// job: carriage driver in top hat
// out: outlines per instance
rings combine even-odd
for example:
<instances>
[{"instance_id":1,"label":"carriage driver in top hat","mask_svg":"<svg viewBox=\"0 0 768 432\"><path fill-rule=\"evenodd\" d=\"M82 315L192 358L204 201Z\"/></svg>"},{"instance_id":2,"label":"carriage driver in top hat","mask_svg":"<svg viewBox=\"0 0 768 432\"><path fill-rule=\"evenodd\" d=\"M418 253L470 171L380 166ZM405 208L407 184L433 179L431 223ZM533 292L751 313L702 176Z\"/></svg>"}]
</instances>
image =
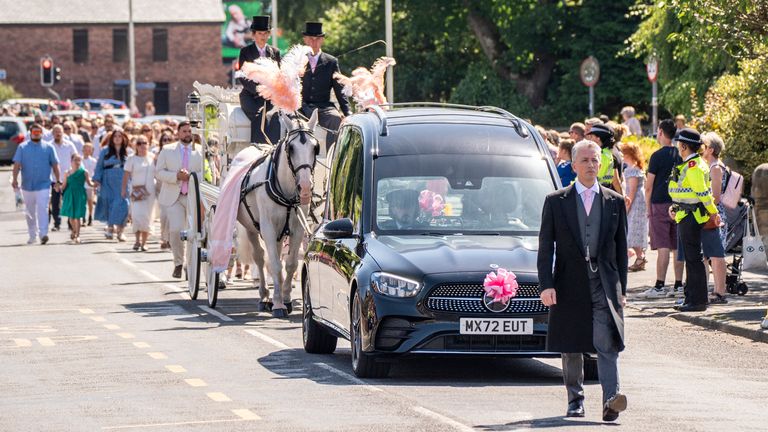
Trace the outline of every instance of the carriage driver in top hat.
<instances>
[{"instance_id":1,"label":"carriage driver in top hat","mask_svg":"<svg viewBox=\"0 0 768 432\"><path fill-rule=\"evenodd\" d=\"M323 31L321 22L307 22L303 34L304 43L312 49L302 81L302 106L301 111L306 117L310 117L313 110L318 109L319 125L329 130L326 140L326 148L335 143L337 132L343 118L330 99L330 93L333 89L343 116L348 116L350 112L349 102L342 93L342 86L337 80L333 78L333 74L340 71L337 59L321 50L325 35Z\"/></svg>"},{"instance_id":2,"label":"carriage driver in top hat","mask_svg":"<svg viewBox=\"0 0 768 432\"><path fill-rule=\"evenodd\" d=\"M244 78L239 78L239 82L243 87L239 97L242 110L251 122L251 143L264 143L268 142L262 131L262 119L272 108L271 102L261 97L256 90L258 83ZM280 54L279 50L267 44L271 29L270 16L254 16L250 28L252 30L254 43L241 49L237 65L242 66L246 61L251 62L260 57L268 57L280 63ZM264 123L264 131L273 144L279 140L280 134L279 120L275 119L273 123L268 117Z\"/></svg>"}]
</instances>

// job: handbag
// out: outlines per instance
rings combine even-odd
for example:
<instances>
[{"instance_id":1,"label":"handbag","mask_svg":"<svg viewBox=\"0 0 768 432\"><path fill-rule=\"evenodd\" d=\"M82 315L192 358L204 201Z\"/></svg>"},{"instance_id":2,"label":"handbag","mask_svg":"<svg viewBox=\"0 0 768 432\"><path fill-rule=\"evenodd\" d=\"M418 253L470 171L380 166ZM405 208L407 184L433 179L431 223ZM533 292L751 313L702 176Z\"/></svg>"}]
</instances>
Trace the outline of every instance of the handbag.
<instances>
[{"instance_id":1,"label":"handbag","mask_svg":"<svg viewBox=\"0 0 768 432\"><path fill-rule=\"evenodd\" d=\"M151 194L147 188L146 185L149 180L149 175L147 175L145 179L145 185L132 185L132 189L131 192L130 197L132 201L140 201L144 200L150 196ZM151 165L147 172L149 173L151 169Z\"/></svg>"},{"instance_id":2,"label":"handbag","mask_svg":"<svg viewBox=\"0 0 768 432\"><path fill-rule=\"evenodd\" d=\"M742 270L763 270L768 269L768 261L766 256L765 247L762 241L756 221L755 207L751 207L751 214L748 214L744 237L742 243L743 260L742 265Z\"/></svg>"},{"instance_id":3,"label":"handbag","mask_svg":"<svg viewBox=\"0 0 768 432\"><path fill-rule=\"evenodd\" d=\"M735 209L741 198L744 184L742 175L727 168L725 169L726 176L726 182L725 187L721 195L720 201L726 208Z\"/></svg>"}]
</instances>

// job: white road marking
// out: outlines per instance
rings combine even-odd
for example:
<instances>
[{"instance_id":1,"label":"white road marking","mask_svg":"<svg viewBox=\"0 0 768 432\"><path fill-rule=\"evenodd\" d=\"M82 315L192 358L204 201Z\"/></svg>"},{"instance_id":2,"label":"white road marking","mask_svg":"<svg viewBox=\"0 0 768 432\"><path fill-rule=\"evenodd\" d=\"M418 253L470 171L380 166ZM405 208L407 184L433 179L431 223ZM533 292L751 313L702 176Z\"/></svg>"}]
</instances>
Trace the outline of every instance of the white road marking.
<instances>
[{"instance_id":1,"label":"white road marking","mask_svg":"<svg viewBox=\"0 0 768 432\"><path fill-rule=\"evenodd\" d=\"M166 423L144 424L103 427L102 430L109 430L132 429L141 428L162 427L166 427L190 425L212 424L219 423L240 422L248 420L260 420L260 418L252 419L239 418L237 419L225 419L215 420L193 421L182 422Z\"/></svg>"},{"instance_id":2,"label":"white road marking","mask_svg":"<svg viewBox=\"0 0 768 432\"><path fill-rule=\"evenodd\" d=\"M15 338L13 339L12 339L16 345L16 347L28 347L32 346L32 342L28 339L19 338Z\"/></svg>"},{"instance_id":3,"label":"white road marking","mask_svg":"<svg viewBox=\"0 0 768 432\"><path fill-rule=\"evenodd\" d=\"M164 286L172 291L184 299L191 300L188 290L180 288L180 287L170 284L165 284Z\"/></svg>"},{"instance_id":4,"label":"white road marking","mask_svg":"<svg viewBox=\"0 0 768 432\"><path fill-rule=\"evenodd\" d=\"M190 379L185 379L185 382L189 385L193 387L205 387L208 385L201 379L194 378Z\"/></svg>"},{"instance_id":5,"label":"white road marking","mask_svg":"<svg viewBox=\"0 0 768 432\"><path fill-rule=\"evenodd\" d=\"M166 365L165 368L174 373L184 373L188 371L182 366L180 365Z\"/></svg>"},{"instance_id":6,"label":"white road marking","mask_svg":"<svg viewBox=\"0 0 768 432\"><path fill-rule=\"evenodd\" d=\"M159 281L162 279L145 270L140 270L139 272L148 278L155 281Z\"/></svg>"},{"instance_id":7,"label":"white road marking","mask_svg":"<svg viewBox=\"0 0 768 432\"><path fill-rule=\"evenodd\" d=\"M107 319L101 316L91 316L89 318L96 322L105 322L106 320Z\"/></svg>"},{"instance_id":8,"label":"white road marking","mask_svg":"<svg viewBox=\"0 0 768 432\"><path fill-rule=\"evenodd\" d=\"M85 308L81 309L78 310L83 314L92 314L96 313L91 309Z\"/></svg>"},{"instance_id":9,"label":"white road marking","mask_svg":"<svg viewBox=\"0 0 768 432\"><path fill-rule=\"evenodd\" d=\"M120 261L124 264L129 266L130 267L137 268L137 265L134 263L124 258L121 258Z\"/></svg>"},{"instance_id":10,"label":"white road marking","mask_svg":"<svg viewBox=\"0 0 768 432\"><path fill-rule=\"evenodd\" d=\"M159 359L157 360L163 359L167 359L168 357L164 353L160 352L150 352L146 354L154 359Z\"/></svg>"},{"instance_id":11,"label":"white road marking","mask_svg":"<svg viewBox=\"0 0 768 432\"><path fill-rule=\"evenodd\" d=\"M240 417L244 420L260 420L261 418L257 415L248 409L233 409L232 412Z\"/></svg>"},{"instance_id":12,"label":"white road marking","mask_svg":"<svg viewBox=\"0 0 768 432\"><path fill-rule=\"evenodd\" d=\"M252 329L246 329L245 332L250 334L278 348L283 349L290 349L290 347L256 330Z\"/></svg>"},{"instance_id":13,"label":"white road marking","mask_svg":"<svg viewBox=\"0 0 768 432\"><path fill-rule=\"evenodd\" d=\"M113 324L107 324L103 325L103 327L109 330L117 330L121 328L119 325Z\"/></svg>"},{"instance_id":14,"label":"white road marking","mask_svg":"<svg viewBox=\"0 0 768 432\"><path fill-rule=\"evenodd\" d=\"M229 397L222 393L218 392L211 392L206 394L209 398L216 402L228 402L232 401Z\"/></svg>"},{"instance_id":15,"label":"white road marking","mask_svg":"<svg viewBox=\"0 0 768 432\"><path fill-rule=\"evenodd\" d=\"M151 347L148 343L144 342L134 342L133 345L138 348L149 348Z\"/></svg>"},{"instance_id":16,"label":"white road marking","mask_svg":"<svg viewBox=\"0 0 768 432\"><path fill-rule=\"evenodd\" d=\"M43 337L38 337L37 340L42 346L51 347L49 346L54 346L55 344L51 338Z\"/></svg>"},{"instance_id":17,"label":"white road marking","mask_svg":"<svg viewBox=\"0 0 768 432\"><path fill-rule=\"evenodd\" d=\"M136 336L131 333L115 333L120 337L125 339L129 339L136 338L134 337Z\"/></svg>"},{"instance_id":18,"label":"white road marking","mask_svg":"<svg viewBox=\"0 0 768 432\"><path fill-rule=\"evenodd\" d=\"M233 319L228 316L209 307L204 305L198 305L198 309L199 308L207 313L212 315L215 316L223 321L225 321L229 322L234 321Z\"/></svg>"},{"instance_id":19,"label":"white road marking","mask_svg":"<svg viewBox=\"0 0 768 432\"><path fill-rule=\"evenodd\" d=\"M435 412L423 407L419 406L413 406L412 410L420 414L433 419L442 423L448 425L457 430L465 432L474 432L475 429L452 419L441 414Z\"/></svg>"},{"instance_id":20,"label":"white road marking","mask_svg":"<svg viewBox=\"0 0 768 432\"><path fill-rule=\"evenodd\" d=\"M339 376L349 381L359 385L368 390L374 392L384 392L381 388L368 384L362 380L325 363L317 362L313 364Z\"/></svg>"}]
</instances>

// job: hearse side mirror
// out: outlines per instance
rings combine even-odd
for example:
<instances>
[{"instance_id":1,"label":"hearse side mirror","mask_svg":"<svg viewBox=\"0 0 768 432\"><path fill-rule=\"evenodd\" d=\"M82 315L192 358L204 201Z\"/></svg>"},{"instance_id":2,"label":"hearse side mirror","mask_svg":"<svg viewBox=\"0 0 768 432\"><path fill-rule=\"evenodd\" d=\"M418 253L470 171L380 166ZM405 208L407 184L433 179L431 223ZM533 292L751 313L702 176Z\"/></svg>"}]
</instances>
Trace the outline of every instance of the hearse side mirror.
<instances>
[{"instance_id":1,"label":"hearse side mirror","mask_svg":"<svg viewBox=\"0 0 768 432\"><path fill-rule=\"evenodd\" d=\"M337 239L350 238L354 236L354 227L351 219L347 218L343 218L332 221L325 225L323 229L323 233L327 238L332 239Z\"/></svg>"}]
</instances>

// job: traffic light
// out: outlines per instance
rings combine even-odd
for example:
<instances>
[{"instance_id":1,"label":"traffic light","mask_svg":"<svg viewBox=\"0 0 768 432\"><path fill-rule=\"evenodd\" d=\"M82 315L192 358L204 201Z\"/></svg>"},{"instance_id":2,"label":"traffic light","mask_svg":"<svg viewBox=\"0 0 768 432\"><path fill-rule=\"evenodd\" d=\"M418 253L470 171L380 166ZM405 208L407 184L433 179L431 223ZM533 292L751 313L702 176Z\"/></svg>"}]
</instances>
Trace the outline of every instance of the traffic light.
<instances>
[{"instance_id":1,"label":"traffic light","mask_svg":"<svg viewBox=\"0 0 768 432\"><path fill-rule=\"evenodd\" d=\"M54 70L54 84L59 82L60 80L61 82L61 68L59 67L55 67Z\"/></svg>"},{"instance_id":2,"label":"traffic light","mask_svg":"<svg viewBox=\"0 0 768 432\"><path fill-rule=\"evenodd\" d=\"M55 73L53 59L49 56L45 56L40 59L40 65L41 85L47 87L52 87L55 83Z\"/></svg>"}]
</instances>

